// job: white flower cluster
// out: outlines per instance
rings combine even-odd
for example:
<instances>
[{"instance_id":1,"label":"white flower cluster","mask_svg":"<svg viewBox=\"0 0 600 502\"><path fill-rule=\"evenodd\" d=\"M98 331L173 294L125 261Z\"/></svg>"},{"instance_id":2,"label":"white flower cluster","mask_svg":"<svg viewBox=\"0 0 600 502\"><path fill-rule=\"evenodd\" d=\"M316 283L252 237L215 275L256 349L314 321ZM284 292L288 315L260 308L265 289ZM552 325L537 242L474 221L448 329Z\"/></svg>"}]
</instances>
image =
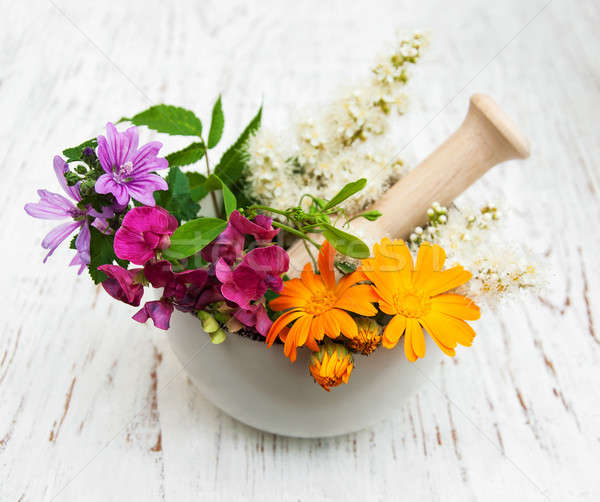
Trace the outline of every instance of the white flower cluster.
<instances>
[{"instance_id":1,"label":"white flower cluster","mask_svg":"<svg viewBox=\"0 0 600 502\"><path fill-rule=\"evenodd\" d=\"M468 283L460 288L460 293L492 306L522 290L539 290L544 284L542 269L534 254L515 246L507 245L503 233L502 224L503 216L496 206L489 204L478 210L459 210L455 208L448 209L435 203L428 213L430 224L424 229L417 228L410 239L411 247L414 251L423 240L436 243L447 252L447 266L459 264L472 273L473 277Z\"/></svg>"},{"instance_id":2,"label":"white flower cluster","mask_svg":"<svg viewBox=\"0 0 600 502\"><path fill-rule=\"evenodd\" d=\"M270 206L289 207L297 205L301 195L307 193L320 198L329 199L348 183L364 177L369 181L366 188L348 202L346 209L350 212L359 211L372 203L405 173L404 163L400 160L390 160L393 150L377 141L366 141L384 134L388 128L388 117L392 111L404 113L406 98L403 89L408 79L408 65L416 63L422 54L425 40L421 33L416 32L399 42L392 52L378 61L372 71L372 78L361 87L350 91L326 109L319 117L303 119L296 124L293 145L288 147L271 133L262 129L250 139L248 147L249 154L248 191L250 197Z\"/></svg>"}]
</instances>

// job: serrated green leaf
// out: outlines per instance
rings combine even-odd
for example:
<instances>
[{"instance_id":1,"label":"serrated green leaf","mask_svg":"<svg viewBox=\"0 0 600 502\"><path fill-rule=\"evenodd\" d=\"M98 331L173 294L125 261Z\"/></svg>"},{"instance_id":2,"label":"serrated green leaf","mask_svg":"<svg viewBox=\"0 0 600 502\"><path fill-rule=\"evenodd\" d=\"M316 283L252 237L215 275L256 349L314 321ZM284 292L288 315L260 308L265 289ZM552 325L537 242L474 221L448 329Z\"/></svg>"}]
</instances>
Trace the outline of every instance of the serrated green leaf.
<instances>
[{"instance_id":1,"label":"serrated green leaf","mask_svg":"<svg viewBox=\"0 0 600 502\"><path fill-rule=\"evenodd\" d=\"M342 188L327 204L323 209L325 210L330 209L336 206L365 187L367 182L366 178L362 178L354 182L349 183Z\"/></svg>"},{"instance_id":2,"label":"serrated green leaf","mask_svg":"<svg viewBox=\"0 0 600 502\"><path fill-rule=\"evenodd\" d=\"M169 188L167 191L158 191L154 192L154 196L156 204L168 210L179 222L187 220L191 220L196 217L200 207L191 197L191 191L189 179L178 167L171 167L166 178Z\"/></svg>"},{"instance_id":3,"label":"serrated green leaf","mask_svg":"<svg viewBox=\"0 0 600 502\"><path fill-rule=\"evenodd\" d=\"M216 238L226 227L227 222L218 218L199 218L188 222L176 229L171 238L171 246L162 253L169 259L182 259L193 255L200 251Z\"/></svg>"},{"instance_id":4,"label":"serrated green leaf","mask_svg":"<svg viewBox=\"0 0 600 502\"><path fill-rule=\"evenodd\" d=\"M208 191L211 191L221 189L223 193L223 197L226 214L228 219L233 211L237 208L237 200L235 196L226 184L215 174L211 174L207 179L205 183L205 186Z\"/></svg>"},{"instance_id":5,"label":"serrated green leaf","mask_svg":"<svg viewBox=\"0 0 600 502\"><path fill-rule=\"evenodd\" d=\"M88 269L90 275L95 284L97 284L105 280L108 277L101 271L97 270L98 267L105 264L111 264L116 261L120 265L126 268L128 263L127 261L118 259L114 252L114 235L106 235L90 225L90 263Z\"/></svg>"},{"instance_id":6,"label":"serrated green leaf","mask_svg":"<svg viewBox=\"0 0 600 502\"><path fill-rule=\"evenodd\" d=\"M166 157L170 167L178 167L192 164L202 159L205 153L205 148L203 144L199 142L195 142L180 150L170 153Z\"/></svg>"},{"instance_id":7,"label":"serrated green leaf","mask_svg":"<svg viewBox=\"0 0 600 502\"><path fill-rule=\"evenodd\" d=\"M221 97L220 94L213 107L211 121L210 129L208 137L207 144L208 148L211 149L215 147L219 142L222 136L224 128L224 115L222 109Z\"/></svg>"},{"instance_id":8,"label":"serrated green leaf","mask_svg":"<svg viewBox=\"0 0 600 502\"><path fill-rule=\"evenodd\" d=\"M322 223L321 226L322 232L327 241L338 251L343 254L355 258L364 259L369 257L370 251L367 245L363 241L356 237L339 229L328 223Z\"/></svg>"},{"instance_id":9,"label":"serrated green leaf","mask_svg":"<svg viewBox=\"0 0 600 502\"><path fill-rule=\"evenodd\" d=\"M69 162L81 160L83 150L88 147L93 148L97 147L97 138L93 138L86 141L75 147L65 149L62 153L67 158L67 162Z\"/></svg>"},{"instance_id":10,"label":"serrated green leaf","mask_svg":"<svg viewBox=\"0 0 600 502\"><path fill-rule=\"evenodd\" d=\"M197 172L186 172L190 185L190 194L193 201L197 202L205 197L208 193L205 184L207 177Z\"/></svg>"},{"instance_id":11,"label":"serrated green leaf","mask_svg":"<svg viewBox=\"0 0 600 502\"><path fill-rule=\"evenodd\" d=\"M202 124L200 120L192 111L182 108L170 105L160 104L151 107L126 120L127 120L138 126L145 126L156 131L172 135L195 136L201 136L202 130Z\"/></svg>"},{"instance_id":12,"label":"serrated green leaf","mask_svg":"<svg viewBox=\"0 0 600 502\"><path fill-rule=\"evenodd\" d=\"M230 188L240 179L247 164L248 156L246 147L248 139L253 133L257 131L260 126L262 115L262 105L256 114L233 145L224 153L214 171L216 175L224 181Z\"/></svg>"}]
</instances>

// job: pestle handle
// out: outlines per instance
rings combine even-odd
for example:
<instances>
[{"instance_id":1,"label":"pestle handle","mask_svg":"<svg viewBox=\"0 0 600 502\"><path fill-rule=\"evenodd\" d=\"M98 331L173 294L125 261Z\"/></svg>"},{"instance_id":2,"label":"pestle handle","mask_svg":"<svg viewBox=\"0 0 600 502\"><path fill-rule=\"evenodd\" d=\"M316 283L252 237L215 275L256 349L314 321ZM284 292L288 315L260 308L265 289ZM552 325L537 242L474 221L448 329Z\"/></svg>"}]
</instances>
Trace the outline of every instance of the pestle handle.
<instances>
[{"instance_id":1,"label":"pestle handle","mask_svg":"<svg viewBox=\"0 0 600 502\"><path fill-rule=\"evenodd\" d=\"M374 223L358 219L352 228L358 228L364 233L368 232L376 241L386 236L393 238L406 238L413 229L426 221L426 212L435 200L446 206L492 167L497 164L508 160L528 157L530 152L528 141L505 113L489 96L482 94L474 94L471 98L468 112L461 126L441 145L415 168L393 186L374 204L369 208L379 210L383 215ZM297 275L309 258L301 242L296 242L288 251L290 258L290 275Z\"/></svg>"}]
</instances>

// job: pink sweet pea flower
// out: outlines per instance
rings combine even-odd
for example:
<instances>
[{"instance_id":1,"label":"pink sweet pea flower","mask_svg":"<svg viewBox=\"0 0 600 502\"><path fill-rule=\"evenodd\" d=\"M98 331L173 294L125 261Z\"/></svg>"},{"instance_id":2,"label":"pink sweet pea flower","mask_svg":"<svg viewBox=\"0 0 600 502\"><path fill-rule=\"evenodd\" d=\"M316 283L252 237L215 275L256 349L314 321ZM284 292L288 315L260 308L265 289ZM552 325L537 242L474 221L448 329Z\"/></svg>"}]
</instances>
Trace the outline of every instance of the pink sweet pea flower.
<instances>
[{"instance_id":1,"label":"pink sweet pea flower","mask_svg":"<svg viewBox=\"0 0 600 502\"><path fill-rule=\"evenodd\" d=\"M187 270L175 273L173 272L171 263L165 260L155 262L149 261L144 265L144 274L147 280L156 288L164 288L163 297L179 300L183 299L186 295L187 291L187 285L195 286L197 288L203 288L207 282L208 276L208 272L203 269L199 269Z\"/></svg>"},{"instance_id":2,"label":"pink sweet pea flower","mask_svg":"<svg viewBox=\"0 0 600 502\"><path fill-rule=\"evenodd\" d=\"M279 293L283 287L281 275L289 269L289 256L280 246L268 246L250 251L233 271L224 259L219 259L215 267L216 276L222 283L221 292L226 299L238 305L243 309L250 309L250 301L256 301L262 298L268 288Z\"/></svg>"},{"instance_id":3,"label":"pink sweet pea flower","mask_svg":"<svg viewBox=\"0 0 600 502\"><path fill-rule=\"evenodd\" d=\"M133 269L128 270L118 265L102 265L97 268L109 277L103 281L102 285L106 292L114 298L133 306L139 306L144 290L143 286L141 282L143 276L141 268Z\"/></svg>"},{"instance_id":4,"label":"pink sweet pea flower","mask_svg":"<svg viewBox=\"0 0 600 502\"><path fill-rule=\"evenodd\" d=\"M232 265L241 255L244 248L245 235L251 235L260 244L264 244L269 242L279 233L279 229L272 228L272 219L263 215L257 215L252 222L244 217L239 211L235 210L231 214L226 229L211 243L202 250L201 254L204 260L211 263L216 263L221 257L227 264Z\"/></svg>"},{"instance_id":5,"label":"pink sweet pea flower","mask_svg":"<svg viewBox=\"0 0 600 502\"><path fill-rule=\"evenodd\" d=\"M97 154L101 165L105 173L98 178L95 185L95 192L103 194L111 193L119 205L128 205L130 197L147 206L155 206L155 201L152 193L157 190L168 190L167 181L152 172L168 167L168 161L164 158L156 157L163 144L159 142L151 142L138 149L139 140L137 127L131 127L124 132L118 132L113 123L107 123L107 137L99 136Z\"/></svg>"},{"instance_id":6,"label":"pink sweet pea flower","mask_svg":"<svg viewBox=\"0 0 600 502\"><path fill-rule=\"evenodd\" d=\"M234 317L247 327L254 328L262 335L266 336L273 323L269 317L265 309L263 304L259 303L258 304L250 305L248 309L239 309L234 313Z\"/></svg>"},{"instance_id":7,"label":"pink sweet pea flower","mask_svg":"<svg viewBox=\"0 0 600 502\"><path fill-rule=\"evenodd\" d=\"M142 265L155 256L155 251L167 249L170 245L170 237L178 226L177 220L162 207L137 207L130 210L125 216L121 226L115 235L114 246L115 253L119 258L130 261L135 264Z\"/></svg>"},{"instance_id":8,"label":"pink sweet pea flower","mask_svg":"<svg viewBox=\"0 0 600 502\"><path fill-rule=\"evenodd\" d=\"M136 313L132 318L138 322L145 323L150 318L158 329L169 330L171 316L174 310L173 304L162 297L162 300L146 302L143 308Z\"/></svg>"}]
</instances>

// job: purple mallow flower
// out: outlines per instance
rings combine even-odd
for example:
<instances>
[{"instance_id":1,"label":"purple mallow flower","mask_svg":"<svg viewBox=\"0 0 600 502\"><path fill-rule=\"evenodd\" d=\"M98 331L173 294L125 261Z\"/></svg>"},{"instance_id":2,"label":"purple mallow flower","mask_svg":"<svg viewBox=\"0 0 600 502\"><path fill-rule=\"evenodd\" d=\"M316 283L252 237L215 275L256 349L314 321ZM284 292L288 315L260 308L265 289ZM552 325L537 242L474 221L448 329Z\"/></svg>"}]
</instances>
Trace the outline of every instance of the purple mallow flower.
<instances>
[{"instance_id":1,"label":"purple mallow flower","mask_svg":"<svg viewBox=\"0 0 600 502\"><path fill-rule=\"evenodd\" d=\"M263 215L257 215L252 222L245 217L238 211L236 210L231 213L226 229L211 243L202 250L201 254L204 260L208 262L214 263L222 258L227 264L231 265L240 257L244 249L245 235L251 235L260 244L264 244L269 242L279 233L279 229L272 228L272 219Z\"/></svg>"},{"instance_id":2,"label":"purple mallow flower","mask_svg":"<svg viewBox=\"0 0 600 502\"><path fill-rule=\"evenodd\" d=\"M236 304L243 309L250 309L250 301L256 301L262 298L268 289L278 292L282 291L283 285L281 275L289 269L289 257L285 250L278 246L273 246L257 248L249 252L238 266L233 269L228 265L224 259L219 259L215 267L216 276L222 284L221 291L226 299Z\"/></svg>"},{"instance_id":3,"label":"purple mallow flower","mask_svg":"<svg viewBox=\"0 0 600 502\"><path fill-rule=\"evenodd\" d=\"M90 263L90 239L89 218L96 218L92 224L97 227L107 227L106 219L112 217L114 213L112 209L108 207L103 208L102 212L95 211L93 208L81 209L70 200L62 195L45 190L37 190L41 201L37 203L29 203L25 205L25 211L31 216L36 218L52 220L72 219L72 221L62 224L50 231L42 241L42 248L49 250L43 261L45 262L50 257L58 246L70 235L75 231L81 229L75 243L77 252L70 265L80 266L78 273L81 274L86 265ZM55 156L53 163L54 169L59 182L65 193L76 203L81 202L81 196L79 190L79 183L74 186L68 186L64 174L70 171L68 165L60 156Z\"/></svg>"},{"instance_id":4,"label":"purple mallow flower","mask_svg":"<svg viewBox=\"0 0 600 502\"><path fill-rule=\"evenodd\" d=\"M122 259L130 261L135 264L142 265L155 256L155 251L167 249L170 245L170 237L178 226L177 220L167 211L160 207L137 207L130 210L125 216L120 227L115 234L114 249L116 256Z\"/></svg>"},{"instance_id":5,"label":"purple mallow flower","mask_svg":"<svg viewBox=\"0 0 600 502\"><path fill-rule=\"evenodd\" d=\"M147 206L155 206L153 192L157 190L167 190L168 186L164 178L152 173L154 171L168 167L168 161L164 158L156 157L163 144L159 142L151 142L138 149L139 140L137 126L130 127L124 132L118 132L113 123L107 123L107 137L99 136L97 152L100 163L105 173L98 178L95 187L96 192L104 194L112 193L118 204L125 205L132 198Z\"/></svg>"}]
</instances>

